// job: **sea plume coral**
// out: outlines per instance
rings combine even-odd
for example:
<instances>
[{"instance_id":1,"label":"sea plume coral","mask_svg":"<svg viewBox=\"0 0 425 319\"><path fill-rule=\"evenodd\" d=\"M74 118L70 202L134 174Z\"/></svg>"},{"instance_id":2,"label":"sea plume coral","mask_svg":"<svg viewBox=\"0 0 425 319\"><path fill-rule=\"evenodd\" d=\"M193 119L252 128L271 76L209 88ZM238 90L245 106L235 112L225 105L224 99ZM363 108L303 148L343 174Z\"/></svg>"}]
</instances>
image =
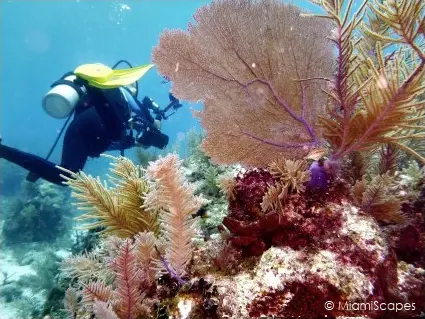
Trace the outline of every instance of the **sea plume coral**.
<instances>
[{"instance_id":1,"label":"sea plume coral","mask_svg":"<svg viewBox=\"0 0 425 319\"><path fill-rule=\"evenodd\" d=\"M340 159L351 152L369 150L375 148L380 144L390 144L410 153L425 162L423 157L403 142L413 139L424 139L425 129L420 111L425 105L420 93L424 92L425 50L419 43L424 40L422 26L424 22L425 9L421 0L400 1L396 0L385 1L385 5L378 1L364 2L360 9L349 18L354 0L336 1L313 0L326 11L325 17L333 21L335 28L332 34L332 39L338 51L338 60L336 76L328 91L329 101L329 116L320 118L320 124L324 130L324 136L333 148L332 161ZM410 63L407 62L406 55L414 57ZM361 31L363 36L359 38L356 31ZM392 48L384 51L383 47L388 45ZM368 15L368 20L363 19L366 11ZM342 9L346 4L347 10Z\"/></svg>"},{"instance_id":2,"label":"sea plume coral","mask_svg":"<svg viewBox=\"0 0 425 319\"><path fill-rule=\"evenodd\" d=\"M101 301L105 302L109 300L113 295L112 288L101 281L92 281L87 284L83 286L81 293L82 297L81 302L85 308L90 309L95 301Z\"/></svg>"},{"instance_id":3,"label":"sea plume coral","mask_svg":"<svg viewBox=\"0 0 425 319\"><path fill-rule=\"evenodd\" d=\"M138 310L138 307L141 302L143 296L140 290L140 284L143 280L141 271L138 267L134 253L134 245L127 239L123 244L120 250L119 256L111 263L116 274L115 282L116 286L115 293L117 301L116 304L116 308L119 309L118 314L123 318L135 318Z\"/></svg>"},{"instance_id":4,"label":"sea plume coral","mask_svg":"<svg viewBox=\"0 0 425 319\"><path fill-rule=\"evenodd\" d=\"M141 167L134 165L131 161L124 157L118 157L106 156L114 160L111 169L110 183L116 187L108 187L106 183L102 183L99 178L95 178L82 172L74 173L65 169L61 168L71 176L69 177L62 175L66 181L65 184L69 185L73 192L72 196L78 200L75 204L80 210L86 211L86 213L76 218L80 221L89 222L82 228L89 229L99 227L105 227L103 232L115 234L121 237L130 237L140 232L147 231L158 232L158 220L156 211L149 212L143 208L144 201L143 196L148 189L148 184Z\"/></svg>"},{"instance_id":5,"label":"sea plume coral","mask_svg":"<svg viewBox=\"0 0 425 319\"><path fill-rule=\"evenodd\" d=\"M99 261L103 266L103 270L93 271L90 281L86 283L84 277L77 277L73 284L77 289L73 288L69 288L67 292L68 299L72 301L72 307L68 307L68 311L74 313L80 312L75 309L81 309L98 314L102 318L114 318L127 319L136 318L144 313L143 300L145 296L145 292L149 289L153 282L146 282L154 279L144 276L153 270L151 260L158 257L149 254L141 256L142 252L152 251L155 244L153 233L142 233L137 235L136 241L129 239L120 239L116 238L115 243L119 245L111 253L109 243L105 243L104 247L98 250L97 254ZM102 274L107 269L114 274L104 281ZM69 268L78 266L73 264L71 259L71 264L67 265L70 261L66 259L63 263L63 267ZM81 298L80 302L76 295L77 291Z\"/></svg>"},{"instance_id":6,"label":"sea plume coral","mask_svg":"<svg viewBox=\"0 0 425 319\"><path fill-rule=\"evenodd\" d=\"M172 269L165 269L168 271L174 271L179 278L186 273L185 269L191 258L192 254L192 239L195 235L195 221L192 217L192 214L197 212L204 203L202 197L193 195L194 191L193 187L185 180L181 170L181 162L176 155L172 154L153 162L151 162L147 168L147 177L153 180L152 190L146 195L145 206L149 209L160 210L160 220L163 227L163 237L169 244L166 248L165 260L171 265Z\"/></svg>"},{"instance_id":7,"label":"sea plume coral","mask_svg":"<svg viewBox=\"0 0 425 319\"><path fill-rule=\"evenodd\" d=\"M305 192L305 186L304 184L310 180L310 172L307 168L308 166L308 162L302 160L298 160L294 161L280 158L274 161L270 164L268 168L271 174L280 181L285 188L287 188L287 192L294 191L297 193Z\"/></svg>"},{"instance_id":8,"label":"sea plume coral","mask_svg":"<svg viewBox=\"0 0 425 319\"><path fill-rule=\"evenodd\" d=\"M94 314L98 317L96 318L109 319L119 319L118 317L113 310L110 304L108 305L107 303L100 301L96 301L93 306L93 308Z\"/></svg>"},{"instance_id":9,"label":"sea plume coral","mask_svg":"<svg viewBox=\"0 0 425 319\"><path fill-rule=\"evenodd\" d=\"M278 184L270 186L267 190L267 191L263 197L261 204L262 211L265 212L270 209L277 211L282 213L283 209L282 201L286 198L287 194L287 188L282 188L282 184Z\"/></svg>"},{"instance_id":10,"label":"sea plume coral","mask_svg":"<svg viewBox=\"0 0 425 319\"><path fill-rule=\"evenodd\" d=\"M279 211L283 211L282 202L284 202L289 194L294 192L299 193L304 192L306 188L305 185L310 179L311 175L308 169L308 163L303 160L296 160L296 161L279 158L271 163L268 167L269 171L276 180L275 185L270 185L266 193L263 197L261 205L263 212L265 212L270 208Z\"/></svg>"},{"instance_id":11,"label":"sea plume coral","mask_svg":"<svg viewBox=\"0 0 425 319\"><path fill-rule=\"evenodd\" d=\"M265 166L277 157L300 158L307 154L312 147L317 146L320 135L316 127L316 117L324 112L325 96L321 90L323 82L312 78L329 76L331 72L332 52L325 38L330 31L330 25L324 20L302 18L297 7L274 0L270 1L219 0L199 9L195 16L196 24L190 24L187 33L177 30L165 31L153 53L153 60L161 73L173 81L173 92L180 98L193 101L204 100L204 109L198 114L207 134L202 146L214 162L224 164L238 162L248 165Z\"/></svg>"},{"instance_id":12,"label":"sea plume coral","mask_svg":"<svg viewBox=\"0 0 425 319\"><path fill-rule=\"evenodd\" d=\"M393 195L391 187L394 187L395 181L387 174L375 176L371 182L369 182L364 178L360 181L356 182L352 189L352 195L354 199L354 203L358 205L362 210L370 214L381 221L401 223L405 220L400 213L401 205L401 201L397 196Z\"/></svg>"}]
</instances>

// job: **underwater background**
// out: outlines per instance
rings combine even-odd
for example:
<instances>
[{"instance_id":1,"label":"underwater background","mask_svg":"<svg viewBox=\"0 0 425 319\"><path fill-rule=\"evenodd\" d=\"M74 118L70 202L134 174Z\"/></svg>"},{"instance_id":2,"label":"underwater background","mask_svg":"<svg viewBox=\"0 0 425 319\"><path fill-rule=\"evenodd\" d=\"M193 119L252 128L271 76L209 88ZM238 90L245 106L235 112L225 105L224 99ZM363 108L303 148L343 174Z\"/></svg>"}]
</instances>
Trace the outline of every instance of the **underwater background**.
<instances>
[{"instance_id":1,"label":"underwater background","mask_svg":"<svg viewBox=\"0 0 425 319\"><path fill-rule=\"evenodd\" d=\"M159 35L164 28L179 28L185 26L196 9L204 3L203 1L133 1L126 2L108 1L11 1L1 1L1 78L1 133L4 143L22 150L44 157L48 152L65 120L54 119L44 112L41 106L41 101L53 82L57 80L64 74L82 64L99 62L111 66L121 59L126 59L134 66L150 63L152 47L157 44ZM190 112L189 108L198 108L199 105L185 103L185 107L163 124L163 131L170 136L170 144L183 136L184 132L197 125ZM162 108L168 104L169 84L162 84L163 79L152 69L139 84L141 97L148 96L154 99ZM89 160L86 167L95 174L99 174L105 166L105 161L96 158L95 163ZM60 161L62 139L51 158L55 162Z\"/></svg>"},{"instance_id":2,"label":"underwater background","mask_svg":"<svg viewBox=\"0 0 425 319\"><path fill-rule=\"evenodd\" d=\"M118 1L72 0L50 1L0 0L0 75L0 135L3 144L43 157L47 154L66 120L52 118L42 109L41 102L50 85L64 74L82 64L98 62L111 66L123 58L135 66L153 62L153 49L159 63L139 80L139 99L149 96L163 108L169 103L168 94L174 81L183 107L162 123L161 130L170 137L169 145L164 151L133 149L124 151L127 159L118 159L119 151L106 152L113 157L89 158L81 175L69 179L67 189L42 181L31 183L25 181L26 171L0 158L0 319L25 318L57 319L62 318L229 318L268 317L335 318L351 318L358 314L355 308L332 312L322 312L326 295L334 302L368 295L367 302L417 303L416 311L403 313L393 318L420 318L425 308L424 234L423 223L425 197L423 164L411 156L399 156L387 175L375 173L380 159L394 150L363 154L373 163L365 168L352 157L340 165L329 160L330 170L343 170L342 176L327 178L317 167L322 149L305 161L268 161L274 153L263 150L246 162L224 159L226 146L236 158L240 155L237 140L220 139L212 126L220 116L208 123L208 113L199 119L191 114L205 106L194 98L197 86L168 75L170 67L159 42L166 29L187 29L197 10L212 2L201 0ZM171 224L172 216L158 217L151 207L172 205L164 198L173 187L178 190L177 195L187 205L182 229L165 229L165 224ZM146 220L133 222L131 213L122 227L102 216L101 198L112 198L134 213L146 213ZM140 276L133 266L122 261L128 257L147 267L139 269L147 279L163 274L154 284L143 279L138 287L128 293L118 289L129 279L119 277L126 267ZM281 1L294 4L304 12L323 13L322 9L306 0ZM84 219L84 213L100 216L100 224L92 223L83 230L74 228ZM310 287L296 284L285 290L277 282L308 277ZM287 312L278 310L288 296L296 296L310 305L291 304ZM60 164L63 134L49 160ZM344 1L351 4L347 20L351 19L364 1ZM314 241L321 242L332 254L315 255ZM389 312L366 312L360 314L370 318L389 318ZM193 244L191 248L182 241L175 247L171 245L176 232ZM379 188L377 204L362 194L371 192ZM325 274L327 282L317 280L309 271ZM326 137L333 148L338 150L338 141L332 140L333 131ZM210 134L202 151L199 145L205 136L205 126ZM128 304L122 305L116 296L127 294ZM180 47L173 44L169 55L175 57ZM170 180L169 189L158 182L165 179L161 172ZM325 179L330 188L322 193L320 182ZM82 189L93 190L93 198L88 198ZM400 295L390 287L397 286L397 266ZM411 147L424 154L423 144ZM296 59L285 52L281 59ZM404 198L403 202L391 196L396 193ZM103 241L99 231L105 232L109 237ZM340 239L348 233L353 242ZM185 258L176 253L177 248L184 251ZM246 19L246 30L251 30L250 20ZM391 214L395 206L403 213ZM423 91L416 99L423 104ZM138 196L148 189L146 199ZM409 0L388 0L406 4ZM146 180L140 169L147 168ZM198 218L195 226L188 217ZM409 214L408 223L399 222ZM423 35L419 47L424 52ZM376 214L368 210L376 204ZM137 249L144 253L125 253ZM145 291L139 296L135 293L137 289ZM339 53L333 46L328 52ZM284 212L290 217L280 220ZM251 300L250 291L258 296ZM372 293L372 282L378 289ZM322 94L318 101L326 101ZM90 179L89 174L101 180Z\"/></svg>"},{"instance_id":3,"label":"underwater background","mask_svg":"<svg viewBox=\"0 0 425 319\"><path fill-rule=\"evenodd\" d=\"M57 80L64 74L82 64L99 62L111 66L121 59L126 59L134 66L150 63L152 48L158 43L160 34L165 29L185 28L197 8L209 2L200 0L188 1L86 1L82 0L70 1L20 1L6 0L1 2L1 93L0 123L2 140L8 145L44 157L50 149L65 120L54 119L44 112L41 106L41 101L53 82ZM185 132L192 128L199 129L198 121L191 114L191 109L199 109L202 105L184 102L185 107L162 123L162 129L170 138L170 145L183 139ZM170 86L155 70L150 70L139 83L140 98L147 95L152 98L163 108L168 104L168 94ZM107 168L107 161L101 158L87 160L86 168L90 173L99 174ZM293 2L304 9L314 12L319 10L306 0ZM59 162L62 146L62 138L51 157L52 161ZM360 5L361 1L355 0L353 6L354 10Z\"/></svg>"}]
</instances>

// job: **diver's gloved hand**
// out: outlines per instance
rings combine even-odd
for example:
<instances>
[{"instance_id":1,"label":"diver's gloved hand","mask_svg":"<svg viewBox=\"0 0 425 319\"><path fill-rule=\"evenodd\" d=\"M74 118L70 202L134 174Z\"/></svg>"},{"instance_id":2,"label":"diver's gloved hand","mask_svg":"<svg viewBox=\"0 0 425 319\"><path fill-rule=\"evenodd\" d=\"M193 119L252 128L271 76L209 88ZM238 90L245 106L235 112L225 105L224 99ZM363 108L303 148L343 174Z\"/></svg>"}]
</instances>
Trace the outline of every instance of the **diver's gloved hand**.
<instances>
[{"instance_id":1,"label":"diver's gloved hand","mask_svg":"<svg viewBox=\"0 0 425 319\"><path fill-rule=\"evenodd\" d=\"M121 140L111 142L107 150L110 151L127 149L132 147L135 146L135 138L129 135L128 135L121 137Z\"/></svg>"},{"instance_id":2,"label":"diver's gloved hand","mask_svg":"<svg viewBox=\"0 0 425 319\"><path fill-rule=\"evenodd\" d=\"M130 148L135 145L136 140L135 139L133 136L127 135L126 135L121 142L121 146L124 148Z\"/></svg>"},{"instance_id":3,"label":"diver's gloved hand","mask_svg":"<svg viewBox=\"0 0 425 319\"><path fill-rule=\"evenodd\" d=\"M152 110L156 110L159 109L159 106L154 100L147 96L145 96L142 101L142 104L147 108Z\"/></svg>"}]
</instances>

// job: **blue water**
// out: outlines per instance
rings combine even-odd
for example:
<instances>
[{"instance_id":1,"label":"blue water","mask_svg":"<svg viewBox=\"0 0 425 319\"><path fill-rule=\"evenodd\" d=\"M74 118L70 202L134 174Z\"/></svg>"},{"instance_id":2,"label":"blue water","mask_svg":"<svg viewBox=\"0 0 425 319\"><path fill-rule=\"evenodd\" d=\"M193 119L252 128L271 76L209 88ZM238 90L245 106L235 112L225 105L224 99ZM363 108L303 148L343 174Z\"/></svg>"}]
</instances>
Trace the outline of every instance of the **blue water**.
<instances>
[{"instance_id":1,"label":"blue water","mask_svg":"<svg viewBox=\"0 0 425 319\"><path fill-rule=\"evenodd\" d=\"M41 100L51 84L65 73L82 64L99 62L111 66L120 59L127 59L135 66L151 62L151 50L158 42L160 34L165 28L185 28L193 13L205 1L20 1L1 0L1 113L0 132L4 144L45 157L65 120L51 118L41 107ZM185 102L183 108L162 124L163 131L170 136L170 145L174 143L179 135L198 125L197 120L193 118L189 108L199 108L199 106ZM162 79L155 69L151 69L146 76L139 81L139 97L150 96L161 106L168 104L168 94L171 84L162 84ZM104 159L88 160L85 170L94 173L103 168L108 161ZM51 157L52 161L59 163L62 145L61 141ZM116 156L118 152L110 152Z\"/></svg>"}]
</instances>

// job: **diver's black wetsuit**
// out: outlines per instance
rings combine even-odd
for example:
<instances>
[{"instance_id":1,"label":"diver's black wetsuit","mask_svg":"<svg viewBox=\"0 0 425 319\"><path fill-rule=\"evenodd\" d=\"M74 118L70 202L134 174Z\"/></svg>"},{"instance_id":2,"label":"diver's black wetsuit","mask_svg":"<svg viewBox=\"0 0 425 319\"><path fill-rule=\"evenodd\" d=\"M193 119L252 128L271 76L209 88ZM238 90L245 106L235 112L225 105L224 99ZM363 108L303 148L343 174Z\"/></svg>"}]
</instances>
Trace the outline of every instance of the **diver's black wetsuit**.
<instances>
[{"instance_id":1,"label":"diver's black wetsuit","mask_svg":"<svg viewBox=\"0 0 425 319\"><path fill-rule=\"evenodd\" d=\"M82 99L76 107L74 118L67 129L64 138L64 142L61 162L60 166L73 172L77 172L83 168L88 157L97 157L102 153L109 149L110 145L115 142L119 142L122 150L134 146L134 139L126 138L125 134L127 122L130 117L130 110L119 89L99 90L101 89L90 88L87 95ZM57 168L55 164L41 157L7 146L0 144L0 157L16 164L30 171L32 176L37 176L55 184L62 185L63 179L59 174L68 175L68 174ZM143 114L148 122L153 122L153 119L147 109Z\"/></svg>"}]
</instances>

